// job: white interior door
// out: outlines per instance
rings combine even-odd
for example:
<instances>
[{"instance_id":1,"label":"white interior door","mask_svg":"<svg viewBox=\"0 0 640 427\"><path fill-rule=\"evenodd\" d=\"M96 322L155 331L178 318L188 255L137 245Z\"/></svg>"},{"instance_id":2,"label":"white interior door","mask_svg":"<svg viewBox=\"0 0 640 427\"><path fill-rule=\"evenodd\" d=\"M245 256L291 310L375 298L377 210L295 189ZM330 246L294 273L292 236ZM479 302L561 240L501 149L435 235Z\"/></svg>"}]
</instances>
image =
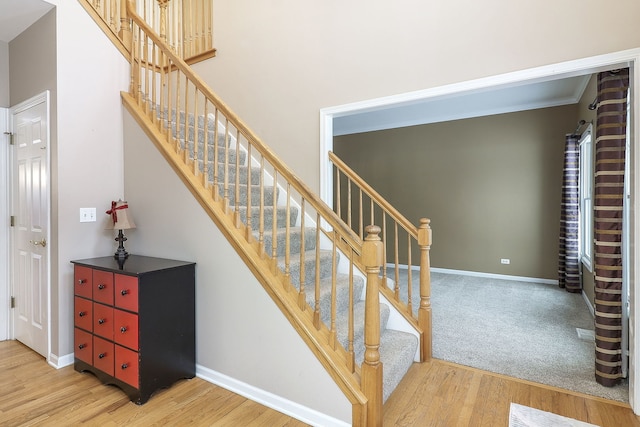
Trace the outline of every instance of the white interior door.
<instances>
[{"instance_id":1,"label":"white interior door","mask_svg":"<svg viewBox=\"0 0 640 427\"><path fill-rule=\"evenodd\" d=\"M49 252L48 241L49 226L48 115L48 94L45 93L12 109L13 148L12 211L14 222L12 229L12 295L14 299L14 308L12 313L15 338L44 356L48 356L49 318Z\"/></svg>"}]
</instances>

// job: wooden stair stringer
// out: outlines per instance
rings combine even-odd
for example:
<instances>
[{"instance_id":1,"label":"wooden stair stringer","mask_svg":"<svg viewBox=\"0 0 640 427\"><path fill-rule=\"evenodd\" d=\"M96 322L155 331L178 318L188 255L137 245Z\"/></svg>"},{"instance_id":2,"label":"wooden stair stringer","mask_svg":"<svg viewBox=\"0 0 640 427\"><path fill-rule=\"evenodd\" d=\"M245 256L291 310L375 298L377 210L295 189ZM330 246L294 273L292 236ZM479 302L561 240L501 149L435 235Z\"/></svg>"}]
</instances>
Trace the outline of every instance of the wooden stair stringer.
<instances>
[{"instance_id":1,"label":"wooden stair stringer","mask_svg":"<svg viewBox=\"0 0 640 427\"><path fill-rule=\"evenodd\" d=\"M361 389L359 375L351 372L347 368L347 353L339 346L335 348L328 344L329 330L322 324L319 330L314 326L312 310L307 306L302 310L299 305L297 292L287 281L284 273L274 267L274 261L269 257L261 256L258 242L254 239L250 242L245 238L249 233L245 225L235 220L233 213L228 213L222 200L214 201L213 188L207 188L203 185L201 177L195 176L192 170L184 162L182 153L177 153L168 142L165 135L161 133L129 93L121 92L122 103L205 211L220 230L272 299L338 386L352 405L352 419L355 425L366 425L366 409L368 400Z\"/></svg>"}]
</instances>

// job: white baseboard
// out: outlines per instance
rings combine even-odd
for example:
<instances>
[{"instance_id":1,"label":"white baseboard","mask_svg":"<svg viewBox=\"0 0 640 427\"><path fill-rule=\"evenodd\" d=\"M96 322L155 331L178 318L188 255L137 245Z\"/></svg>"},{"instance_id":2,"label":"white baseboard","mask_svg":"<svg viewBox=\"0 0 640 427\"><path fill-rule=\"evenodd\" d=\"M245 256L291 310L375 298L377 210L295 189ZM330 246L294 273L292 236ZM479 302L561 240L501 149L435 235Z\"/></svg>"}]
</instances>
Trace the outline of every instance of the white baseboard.
<instances>
[{"instance_id":1,"label":"white baseboard","mask_svg":"<svg viewBox=\"0 0 640 427\"><path fill-rule=\"evenodd\" d=\"M582 291L582 295L585 302L589 310L594 318L595 318L595 310L591 302L588 297L584 291Z\"/></svg>"},{"instance_id":2,"label":"white baseboard","mask_svg":"<svg viewBox=\"0 0 640 427\"><path fill-rule=\"evenodd\" d=\"M499 279L504 280L519 281L533 283L541 283L545 284L558 285L558 280L518 276L506 275L490 273L477 272L473 271L457 270L431 267L431 272L469 276L478 277ZM420 266L412 266L412 270L418 270ZM407 269L407 265L400 265L399 267L403 269ZM393 267L393 264L387 264L387 267Z\"/></svg>"},{"instance_id":3,"label":"white baseboard","mask_svg":"<svg viewBox=\"0 0 640 427\"><path fill-rule=\"evenodd\" d=\"M197 377L254 401L291 417L313 426L342 427L350 426L350 424L296 403L266 391L237 380L228 376L200 365L196 365L196 372Z\"/></svg>"},{"instance_id":4,"label":"white baseboard","mask_svg":"<svg viewBox=\"0 0 640 427\"><path fill-rule=\"evenodd\" d=\"M56 369L60 369L73 364L74 362L74 354L72 353L59 357L51 353L48 359L48 364Z\"/></svg>"}]
</instances>

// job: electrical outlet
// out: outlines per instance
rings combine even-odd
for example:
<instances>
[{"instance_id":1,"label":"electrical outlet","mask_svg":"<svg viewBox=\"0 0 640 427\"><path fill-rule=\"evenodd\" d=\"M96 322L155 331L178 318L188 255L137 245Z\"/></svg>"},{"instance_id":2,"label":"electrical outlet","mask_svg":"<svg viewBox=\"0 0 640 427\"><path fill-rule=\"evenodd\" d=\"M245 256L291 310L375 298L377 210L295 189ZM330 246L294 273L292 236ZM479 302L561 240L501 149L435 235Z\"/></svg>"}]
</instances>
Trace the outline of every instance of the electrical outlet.
<instances>
[{"instance_id":1,"label":"electrical outlet","mask_svg":"<svg viewBox=\"0 0 640 427\"><path fill-rule=\"evenodd\" d=\"M501 264L507 265L510 264L510 259L502 259L500 260Z\"/></svg>"},{"instance_id":2,"label":"electrical outlet","mask_svg":"<svg viewBox=\"0 0 640 427\"><path fill-rule=\"evenodd\" d=\"M96 220L96 208L80 208L80 222L95 222Z\"/></svg>"}]
</instances>

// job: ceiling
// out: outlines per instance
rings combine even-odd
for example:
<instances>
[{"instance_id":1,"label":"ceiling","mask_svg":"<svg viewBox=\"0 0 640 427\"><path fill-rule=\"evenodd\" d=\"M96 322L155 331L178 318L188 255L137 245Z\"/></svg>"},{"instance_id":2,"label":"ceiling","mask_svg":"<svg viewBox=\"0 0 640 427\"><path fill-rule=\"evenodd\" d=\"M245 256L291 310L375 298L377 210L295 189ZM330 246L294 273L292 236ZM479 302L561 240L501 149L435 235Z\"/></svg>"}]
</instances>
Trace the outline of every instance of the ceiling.
<instances>
[{"instance_id":1,"label":"ceiling","mask_svg":"<svg viewBox=\"0 0 640 427\"><path fill-rule=\"evenodd\" d=\"M447 121L497 114L578 103L590 79L589 75L572 77L540 82L528 83L484 90L387 105L355 113L334 118L334 135L341 135ZM0 0L0 41L8 43L54 7L51 3L41 0Z\"/></svg>"},{"instance_id":2,"label":"ceiling","mask_svg":"<svg viewBox=\"0 0 640 427\"><path fill-rule=\"evenodd\" d=\"M41 0L0 0L0 41L7 43L9 42L53 8L55 6Z\"/></svg>"},{"instance_id":3,"label":"ceiling","mask_svg":"<svg viewBox=\"0 0 640 427\"><path fill-rule=\"evenodd\" d=\"M572 104L579 102L592 74L552 80L531 82L501 87L494 87L483 90L430 98L374 108L365 111L333 118L333 127L334 135L341 135L433 123L512 112Z\"/></svg>"}]
</instances>

